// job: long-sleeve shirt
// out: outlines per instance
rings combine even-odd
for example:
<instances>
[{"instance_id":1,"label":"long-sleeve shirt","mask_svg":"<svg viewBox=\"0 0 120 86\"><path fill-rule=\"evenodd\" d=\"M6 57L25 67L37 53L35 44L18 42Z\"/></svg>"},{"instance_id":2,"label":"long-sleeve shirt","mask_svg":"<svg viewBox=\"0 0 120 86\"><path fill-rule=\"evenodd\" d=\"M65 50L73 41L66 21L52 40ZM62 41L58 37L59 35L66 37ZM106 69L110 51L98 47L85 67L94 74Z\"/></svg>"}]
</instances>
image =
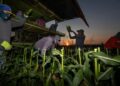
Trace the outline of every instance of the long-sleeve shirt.
<instances>
[{"instance_id":1,"label":"long-sleeve shirt","mask_svg":"<svg viewBox=\"0 0 120 86\"><path fill-rule=\"evenodd\" d=\"M44 37L37 41L34 46L35 49L39 49L40 50L42 55L45 53L47 53L45 52L52 49L56 46L54 45L57 44L60 39L60 37L56 36L55 37L51 36L46 36L48 37Z\"/></svg>"},{"instance_id":2,"label":"long-sleeve shirt","mask_svg":"<svg viewBox=\"0 0 120 86\"><path fill-rule=\"evenodd\" d=\"M76 46L81 48L81 50L84 46L84 44L85 36L83 35L76 35Z\"/></svg>"},{"instance_id":3,"label":"long-sleeve shirt","mask_svg":"<svg viewBox=\"0 0 120 86\"><path fill-rule=\"evenodd\" d=\"M76 46L82 49L84 46L85 35L76 34L73 30L72 32L74 33L74 37L73 35L72 37L69 31L69 37L72 39L76 39Z\"/></svg>"},{"instance_id":4,"label":"long-sleeve shirt","mask_svg":"<svg viewBox=\"0 0 120 86\"><path fill-rule=\"evenodd\" d=\"M2 41L6 41L10 42L11 36L11 32L13 27L16 27L23 26L24 22L25 24L26 19L22 17L19 17L17 21L13 20L14 19L9 20L5 20L7 21L3 20L0 16L0 44Z\"/></svg>"},{"instance_id":5,"label":"long-sleeve shirt","mask_svg":"<svg viewBox=\"0 0 120 86\"><path fill-rule=\"evenodd\" d=\"M52 47L53 49L55 45L54 44L54 37L48 36L49 37L44 37L37 41L34 46L36 48L34 49L39 49L40 50L42 55L48 50L52 49Z\"/></svg>"}]
</instances>

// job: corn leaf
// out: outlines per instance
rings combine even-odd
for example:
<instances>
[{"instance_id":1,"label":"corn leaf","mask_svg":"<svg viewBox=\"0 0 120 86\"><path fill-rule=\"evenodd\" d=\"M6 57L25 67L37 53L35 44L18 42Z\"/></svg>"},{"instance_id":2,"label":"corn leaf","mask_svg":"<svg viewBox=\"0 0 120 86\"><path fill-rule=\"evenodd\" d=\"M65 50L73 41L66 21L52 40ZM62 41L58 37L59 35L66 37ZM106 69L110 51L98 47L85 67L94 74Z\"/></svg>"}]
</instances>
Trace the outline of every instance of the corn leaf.
<instances>
[{"instance_id":1,"label":"corn leaf","mask_svg":"<svg viewBox=\"0 0 120 86\"><path fill-rule=\"evenodd\" d=\"M74 78L73 79L73 85L71 86L79 86L80 82L83 80L84 76L83 77L83 72L80 68L80 71L79 69L77 73L76 73Z\"/></svg>"}]
</instances>

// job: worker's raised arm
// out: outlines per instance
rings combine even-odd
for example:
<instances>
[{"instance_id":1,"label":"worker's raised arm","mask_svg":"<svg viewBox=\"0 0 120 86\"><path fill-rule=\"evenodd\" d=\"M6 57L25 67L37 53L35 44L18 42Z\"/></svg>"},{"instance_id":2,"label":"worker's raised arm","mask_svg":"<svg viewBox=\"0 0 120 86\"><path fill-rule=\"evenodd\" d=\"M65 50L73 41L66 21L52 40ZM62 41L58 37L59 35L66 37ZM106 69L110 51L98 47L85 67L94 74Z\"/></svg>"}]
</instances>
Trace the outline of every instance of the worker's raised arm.
<instances>
[{"instance_id":1,"label":"worker's raised arm","mask_svg":"<svg viewBox=\"0 0 120 86\"><path fill-rule=\"evenodd\" d=\"M76 38L76 34L77 35L73 30L72 31L70 26L69 26L65 27L67 28L68 32L70 38L72 39ZM74 35L74 36L71 35L71 31Z\"/></svg>"}]
</instances>

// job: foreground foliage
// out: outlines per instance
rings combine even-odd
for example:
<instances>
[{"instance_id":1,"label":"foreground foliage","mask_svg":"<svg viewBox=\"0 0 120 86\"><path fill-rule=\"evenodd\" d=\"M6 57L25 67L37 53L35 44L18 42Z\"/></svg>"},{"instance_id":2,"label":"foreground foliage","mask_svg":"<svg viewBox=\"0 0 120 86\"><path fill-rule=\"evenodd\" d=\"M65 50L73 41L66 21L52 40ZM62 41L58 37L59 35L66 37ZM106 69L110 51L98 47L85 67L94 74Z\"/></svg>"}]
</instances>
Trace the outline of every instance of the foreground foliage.
<instances>
[{"instance_id":1,"label":"foreground foliage","mask_svg":"<svg viewBox=\"0 0 120 86\"><path fill-rule=\"evenodd\" d=\"M112 57L106 53L101 51L100 50L99 48L93 49L95 50L86 51L82 51L79 49L71 50L71 49L66 51L63 47L61 50L54 49L49 55L44 54L44 56L40 56L39 51L35 51L31 48L26 48L21 48L20 49L16 51L16 49L11 51L11 53L7 55L6 53L0 57L0 58L4 57L4 63L1 65L0 70L0 86L62 86L60 85L65 86L115 86L114 76L117 68L118 70L120 66L120 57L119 55Z\"/></svg>"}]
</instances>

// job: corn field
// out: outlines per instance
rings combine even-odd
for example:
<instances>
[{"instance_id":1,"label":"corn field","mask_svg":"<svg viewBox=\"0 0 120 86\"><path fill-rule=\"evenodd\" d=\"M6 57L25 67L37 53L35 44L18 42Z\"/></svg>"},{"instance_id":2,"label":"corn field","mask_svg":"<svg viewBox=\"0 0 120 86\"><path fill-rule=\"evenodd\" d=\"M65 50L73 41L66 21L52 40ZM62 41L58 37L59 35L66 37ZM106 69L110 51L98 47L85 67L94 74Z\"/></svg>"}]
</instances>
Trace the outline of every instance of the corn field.
<instances>
[{"instance_id":1,"label":"corn field","mask_svg":"<svg viewBox=\"0 0 120 86\"><path fill-rule=\"evenodd\" d=\"M62 47L58 49L54 49L48 54L45 53L43 56L40 55L39 50L35 51L32 47L23 47L19 46L14 48L10 51L5 51L0 57L1 61L3 61L0 65L0 86L119 86L116 82L116 73L118 73L120 69L120 56L119 49L116 50L116 54L112 55L110 51L106 49L104 49L104 50L99 47L97 47L93 49L85 49L81 50L80 48L76 48Z\"/></svg>"}]
</instances>

